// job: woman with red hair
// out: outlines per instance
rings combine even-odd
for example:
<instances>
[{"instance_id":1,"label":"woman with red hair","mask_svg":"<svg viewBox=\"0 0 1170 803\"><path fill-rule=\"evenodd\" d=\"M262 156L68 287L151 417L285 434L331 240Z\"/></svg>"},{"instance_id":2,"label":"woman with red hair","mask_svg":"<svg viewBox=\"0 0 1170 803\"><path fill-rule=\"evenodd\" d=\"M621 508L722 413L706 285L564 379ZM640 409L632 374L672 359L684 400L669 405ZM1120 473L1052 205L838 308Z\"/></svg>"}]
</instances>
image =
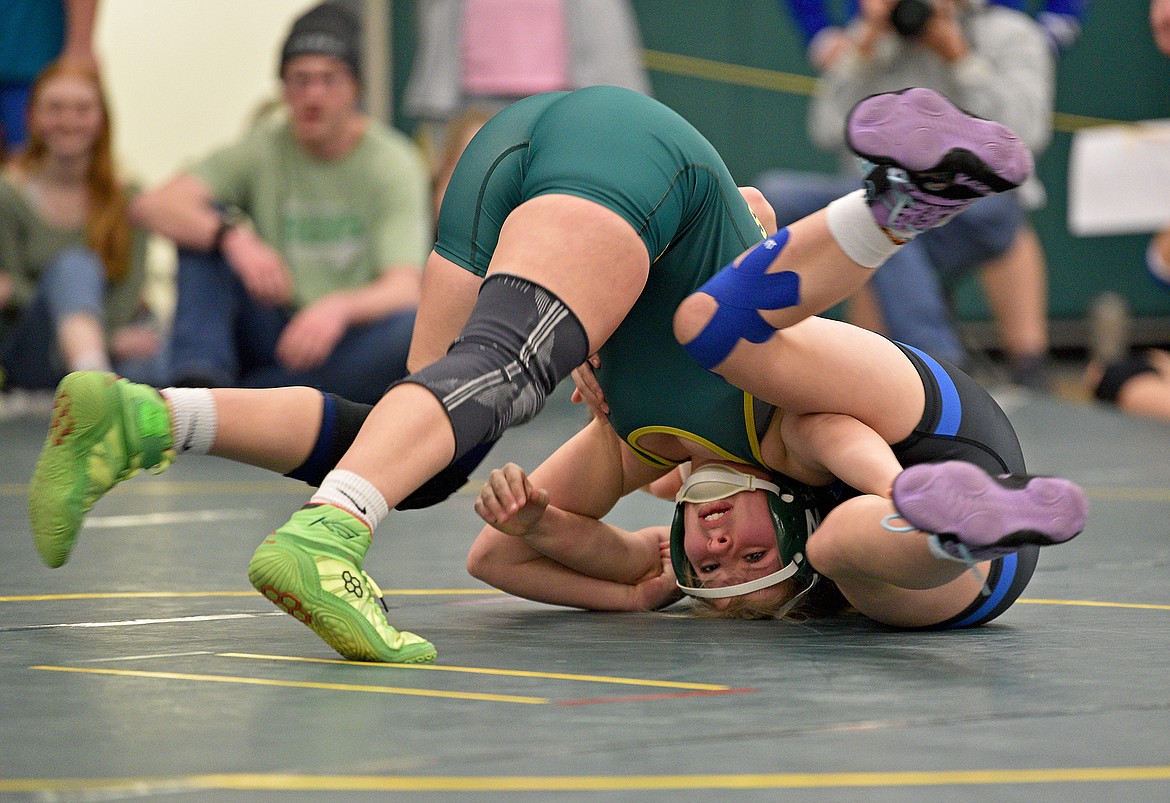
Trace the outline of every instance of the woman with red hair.
<instances>
[{"instance_id":1,"label":"woman with red hair","mask_svg":"<svg viewBox=\"0 0 1170 803\"><path fill-rule=\"evenodd\" d=\"M160 337L153 323L144 322L143 288L146 274L146 233L132 226L127 211L131 190L119 181L112 152L109 108L97 72L58 60L45 69L34 83L29 106L27 147L7 164L0 178L0 361L4 374L4 388L51 389L67 372L80 369L109 369L150 382L149 363L159 352Z\"/></svg>"}]
</instances>

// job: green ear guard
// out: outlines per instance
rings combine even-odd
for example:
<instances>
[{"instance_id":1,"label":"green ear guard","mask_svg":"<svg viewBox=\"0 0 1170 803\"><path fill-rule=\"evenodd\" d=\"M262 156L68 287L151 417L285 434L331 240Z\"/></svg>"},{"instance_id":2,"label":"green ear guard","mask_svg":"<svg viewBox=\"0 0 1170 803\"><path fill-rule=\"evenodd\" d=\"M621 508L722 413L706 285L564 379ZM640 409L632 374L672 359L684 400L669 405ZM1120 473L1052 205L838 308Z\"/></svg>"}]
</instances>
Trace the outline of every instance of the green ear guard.
<instances>
[{"instance_id":1,"label":"green ear guard","mask_svg":"<svg viewBox=\"0 0 1170 803\"><path fill-rule=\"evenodd\" d=\"M808 537L821 521L821 510L811 491L782 476L777 476L770 482L745 474L723 464L710 464L695 470L678 493L670 535L671 560L679 588L687 595L706 598L723 598L740 595L771 586L793 577L801 581L807 591L818 577L804 555ZM768 494L768 507L776 534L779 553L786 563L779 571L747 582L724 587L710 588L689 585L693 580L694 572L684 550L684 509L687 502L712 501L742 492L758 490Z\"/></svg>"}]
</instances>

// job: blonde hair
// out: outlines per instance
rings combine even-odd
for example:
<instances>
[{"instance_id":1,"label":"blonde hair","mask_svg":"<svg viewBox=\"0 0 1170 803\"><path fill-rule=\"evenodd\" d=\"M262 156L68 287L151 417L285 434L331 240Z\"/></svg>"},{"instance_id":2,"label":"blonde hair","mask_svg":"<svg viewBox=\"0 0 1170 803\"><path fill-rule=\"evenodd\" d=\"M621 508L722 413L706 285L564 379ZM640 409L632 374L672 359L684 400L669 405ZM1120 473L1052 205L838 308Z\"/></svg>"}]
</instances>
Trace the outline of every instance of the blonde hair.
<instances>
[{"instance_id":1,"label":"blonde hair","mask_svg":"<svg viewBox=\"0 0 1170 803\"><path fill-rule=\"evenodd\" d=\"M58 60L47 67L39 74L32 87L29 103L30 116L48 82L61 77L73 77L87 81L96 89L102 113L102 121L98 136L93 146L86 181L89 202L86 225L86 241L102 260L109 282L119 282L129 271L132 248L132 228L128 211L128 198L118 179L112 153L112 126L107 98L100 77L95 70ZM30 125L26 147L14 157L14 163L29 176L42 169L47 155L47 146L40 134Z\"/></svg>"},{"instance_id":2,"label":"blonde hair","mask_svg":"<svg viewBox=\"0 0 1170 803\"><path fill-rule=\"evenodd\" d=\"M775 585L745 594L716 600L698 597L692 598L693 603L692 612L696 617L708 619L761 620L777 619L797 622L839 614L848 611L850 607L833 582L823 576L798 603L789 610L783 610L798 592L793 578ZM697 581L692 568L688 566L686 584L693 586Z\"/></svg>"},{"instance_id":3,"label":"blonde hair","mask_svg":"<svg viewBox=\"0 0 1170 803\"><path fill-rule=\"evenodd\" d=\"M788 584L784 584L741 595L720 600L723 604L716 608L715 601L704 598L695 598L694 614L699 618L745 620L761 620L777 618L777 614L794 595L785 588ZM790 610L783 618L787 618L792 614Z\"/></svg>"}]
</instances>

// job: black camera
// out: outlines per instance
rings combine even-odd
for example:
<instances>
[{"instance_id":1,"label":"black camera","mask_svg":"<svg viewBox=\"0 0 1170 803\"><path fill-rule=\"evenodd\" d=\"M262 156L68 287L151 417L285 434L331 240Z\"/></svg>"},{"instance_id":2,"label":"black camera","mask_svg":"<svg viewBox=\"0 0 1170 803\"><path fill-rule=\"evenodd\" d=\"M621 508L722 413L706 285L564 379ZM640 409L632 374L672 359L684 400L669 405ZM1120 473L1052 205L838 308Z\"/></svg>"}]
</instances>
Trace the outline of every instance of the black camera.
<instances>
[{"instance_id":1,"label":"black camera","mask_svg":"<svg viewBox=\"0 0 1170 803\"><path fill-rule=\"evenodd\" d=\"M890 19L892 25L899 34L905 37L913 37L918 35L923 29L933 13L933 6L930 0L898 0L891 12Z\"/></svg>"}]
</instances>

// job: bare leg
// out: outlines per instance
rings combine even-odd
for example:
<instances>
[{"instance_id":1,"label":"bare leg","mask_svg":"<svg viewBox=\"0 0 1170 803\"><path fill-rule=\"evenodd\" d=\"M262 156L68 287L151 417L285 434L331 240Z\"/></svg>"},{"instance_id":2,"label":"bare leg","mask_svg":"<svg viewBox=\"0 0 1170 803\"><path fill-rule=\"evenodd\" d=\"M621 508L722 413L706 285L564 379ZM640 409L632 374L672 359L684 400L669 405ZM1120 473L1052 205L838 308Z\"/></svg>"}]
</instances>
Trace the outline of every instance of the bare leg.
<instances>
[{"instance_id":1,"label":"bare leg","mask_svg":"<svg viewBox=\"0 0 1170 803\"><path fill-rule=\"evenodd\" d=\"M1118 395L1117 404L1120 409L1129 414L1170 422L1170 354L1160 350L1152 350L1149 356L1156 371L1139 374L1131 378L1124 383Z\"/></svg>"},{"instance_id":2,"label":"bare leg","mask_svg":"<svg viewBox=\"0 0 1170 803\"><path fill-rule=\"evenodd\" d=\"M249 579L258 591L309 627L341 654L352 659L413 663L434 659L434 647L416 635L393 628L373 599L379 594L362 580L361 565L372 539L372 530L382 516L449 464L455 454L455 433L445 407L428 388L410 382L393 387L370 412L352 445L312 499L323 504L302 509L258 547L249 565ZM639 235L623 218L601 205L575 197L548 194L526 202L511 212L501 230L488 272L516 275L548 289L578 317L592 351L605 342L628 312L645 286L650 258ZM440 344L451 339L456 319L462 325L471 309L466 296L476 283L457 280L439 256L432 256L424 292L433 293L445 283L461 294L440 302L450 318L428 312L421 321L422 340L414 355L416 363L433 360Z\"/></svg>"},{"instance_id":3,"label":"bare leg","mask_svg":"<svg viewBox=\"0 0 1170 803\"><path fill-rule=\"evenodd\" d=\"M788 226L788 241L768 269L767 273L794 272L800 277L799 301L796 305L778 310L761 310L760 315L775 328L784 328L823 311L852 294L866 283L874 270L859 265L847 256L829 230L826 210L821 210ZM718 304L709 294L699 292L682 301L675 319L675 332L681 343L687 343L701 332L716 311Z\"/></svg>"},{"instance_id":4,"label":"bare leg","mask_svg":"<svg viewBox=\"0 0 1170 803\"><path fill-rule=\"evenodd\" d=\"M807 546L808 558L821 574L833 581L848 601L860 612L870 618L889 625L907 627L925 626L945 621L966 609L981 593L981 585L963 563L936 558L929 550L926 535L918 531L893 533L880 526L884 517L895 512L891 500L876 496L861 496L847 501L834 509L810 538ZM981 576L987 577L990 564L977 564Z\"/></svg>"},{"instance_id":5,"label":"bare leg","mask_svg":"<svg viewBox=\"0 0 1170 803\"><path fill-rule=\"evenodd\" d=\"M420 304L417 312L408 361L408 370L414 372L442 358L465 324L475 303L482 280L477 276L432 252L424 270Z\"/></svg>"},{"instance_id":6,"label":"bare leg","mask_svg":"<svg viewBox=\"0 0 1170 803\"><path fill-rule=\"evenodd\" d=\"M895 443L908 435L921 418L925 398L918 372L897 346L880 335L840 322L822 318L812 318L778 332L761 345L742 341L718 367L717 374L755 396L792 413L836 413L853 416L875 430L889 443ZM758 370L763 363L770 367L766 372Z\"/></svg>"},{"instance_id":7,"label":"bare leg","mask_svg":"<svg viewBox=\"0 0 1170 803\"><path fill-rule=\"evenodd\" d=\"M1126 383L1118 397L1118 408L1132 415L1170 421L1170 382L1166 377L1156 374L1144 374L1133 378Z\"/></svg>"},{"instance_id":8,"label":"bare leg","mask_svg":"<svg viewBox=\"0 0 1170 803\"><path fill-rule=\"evenodd\" d=\"M512 212L502 230L488 273L520 275L550 290L576 314L588 334L591 351L596 351L625 317L644 286L650 262L642 240L624 219L601 205L575 197L548 194L526 202ZM429 391L413 383L396 386L378 403L337 468L353 472L371 482L392 508L451 461L455 446L454 435L445 410ZM417 328L431 345L420 345L415 355L420 364L435 356L434 344L455 335L441 317L426 312ZM424 303L430 303L429 290L453 284L451 271L458 268L433 255L434 275L424 282ZM456 310L461 324L467 316L466 292L478 286L467 282L457 300L443 302L447 310Z\"/></svg>"},{"instance_id":9,"label":"bare leg","mask_svg":"<svg viewBox=\"0 0 1170 803\"><path fill-rule=\"evenodd\" d=\"M980 275L985 294L996 318L1003 346L1013 360L1024 360L1046 354L1049 348L1047 310L1047 268L1041 244L1033 228L1026 224L1020 230L1013 245L1004 255L988 264Z\"/></svg>"},{"instance_id":10,"label":"bare leg","mask_svg":"<svg viewBox=\"0 0 1170 803\"><path fill-rule=\"evenodd\" d=\"M105 336L101 322L90 313L76 313L67 316L59 322L57 333L58 344L67 367L71 370L85 369L90 370L108 370L109 360L105 344Z\"/></svg>"},{"instance_id":11,"label":"bare leg","mask_svg":"<svg viewBox=\"0 0 1170 803\"><path fill-rule=\"evenodd\" d=\"M858 290L849 300L848 321L858 327L882 334L888 334L883 316L872 289L867 285Z\"/></svg>"},{"instance_id":12,"label":"bare leg","mask_svg":"<svg viewBox=\"0 0 1170 803\"><path fill-rule=\"evenodd\" d=\"M215 389L211 391L217 410L216 436L210 454L284 474L303 464L313 448L321 426L323 404L321 392L304 386L272 389Z\"/></svg>"}]
</instances>

